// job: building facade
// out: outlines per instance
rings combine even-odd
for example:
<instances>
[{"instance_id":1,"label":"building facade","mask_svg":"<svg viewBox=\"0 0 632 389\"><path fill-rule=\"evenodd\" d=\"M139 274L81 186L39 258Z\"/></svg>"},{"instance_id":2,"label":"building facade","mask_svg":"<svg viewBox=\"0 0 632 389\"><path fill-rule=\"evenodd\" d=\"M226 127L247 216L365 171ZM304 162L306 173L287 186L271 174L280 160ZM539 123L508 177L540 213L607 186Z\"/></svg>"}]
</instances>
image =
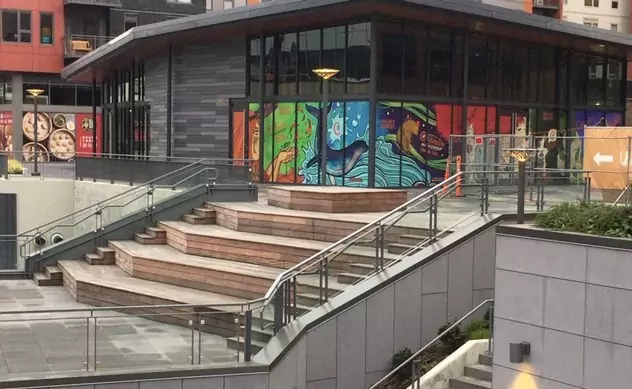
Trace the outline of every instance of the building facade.
<instances>
[{"instance_id":1,"label":"building facade","mask_svg":"<svg viewBox=\"0 0 632 389\"><path fill-rule=\"evenodd\" d=\"M38 99L39 123L44 138L39 140L44 160L64 160L72 157L77 152L92 152L98 137L93 136L94 132L101 133L100 120L92 121L93 98L96 100L97 116L101 115L101 90L97 87L93 96L92 83L74 83L63 80L60 75L63 68L110 41L115 37L135 27L215 10L246 5L246 1L176 0L0 0L0 117L0 151L28 152L23 155L27 158L33 147L33 99L26 90L35 88L45 90Z\"/></svg>"},{"instance_id":2,"label":"building facade","mask_svg":"<svg viewBox=\"0 0 632 389\"><path fill-rule=\"evenodd\" d=\"M627 46L632 40L624 35L579 27L537 16L472 2L455 11L452 4L432 2L431 12L419 10L415 0L405 1L393 10L379 0L366 3L382 16L364 16L361 6L343 20L316 20L322 9L311 5L325 0L261 5L244 14L220 13L191 20L227 38L205 41L179 30L167 36L180 43L152 52L132 34L116 46L96 52L64 70L67 78L100 80L105 84L103 152L185 156L205 158L217 157L255 160L255 177L264 182L322 184L320 168L321 142L326 141L327 184L366 187L410 187L443 180L448 158L470 148L466 142L450 143L453 138L488 134L511 135L516 139L548 133L551 129L581 131L585 123L600 118L614 126L624 121ZM312 70L323 67L340 70L329 82L326 133L323 137L323 82ZM131 130L139 107L151 111L143 127L147 137L141 146ZM350 2L341 0L333 6L349 12ZM311 18L311 24L295 22L298 14ZM481 14L494 15L495 21L484 23ZM594 69L609 76L590 77ZM126 65L112 72L113 61ZM166 32L170 23L155 26ZM242 32L225 35L232 27ZM272 21L263 28L259 23L267 19ZM509 23L519 17L522 23ZM466 6L475 7L474 15ZM439 16L446 23L436 23Z\"/></svg>"}]
</instances>

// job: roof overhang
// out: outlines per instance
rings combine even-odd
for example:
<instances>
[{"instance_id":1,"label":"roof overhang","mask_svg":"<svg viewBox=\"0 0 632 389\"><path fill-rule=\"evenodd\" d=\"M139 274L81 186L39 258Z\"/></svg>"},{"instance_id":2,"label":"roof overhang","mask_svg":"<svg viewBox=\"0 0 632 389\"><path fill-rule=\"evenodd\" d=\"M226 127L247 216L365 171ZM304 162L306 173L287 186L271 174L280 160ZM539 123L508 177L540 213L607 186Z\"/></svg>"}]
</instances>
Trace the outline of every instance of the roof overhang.
<instances>
[{"instance_id":1,"label":"roof overhang","mask_svg":"<svg viewBox=\"0 0 632 389\"><path fill-rule=\"evenodd\" d=\"M141 61L166 49L171 45L194 44L207 44L223 40L227 37L254 35L336 24L349 20L366 18L372 15L423 21L482 32L498 36L506 36L536 43L544 43L597 54L608 54L632 60L632 35L604 30L481 3L475 0L277 0L252 6L191 16L133 28L68 66L62 72L62 77L78 81L102 80L112 70L128 68L131 63Z\"/></svg>"}]
</instances>

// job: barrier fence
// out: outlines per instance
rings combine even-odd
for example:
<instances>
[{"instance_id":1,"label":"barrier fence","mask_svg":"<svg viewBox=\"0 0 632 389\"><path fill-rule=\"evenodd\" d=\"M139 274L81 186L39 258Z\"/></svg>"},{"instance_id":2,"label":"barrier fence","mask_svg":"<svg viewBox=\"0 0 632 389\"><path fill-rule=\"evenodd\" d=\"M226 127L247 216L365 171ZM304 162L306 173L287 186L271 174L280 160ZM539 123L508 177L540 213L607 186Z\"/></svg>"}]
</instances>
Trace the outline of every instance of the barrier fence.
<instances>
[{"instance_id":1,"label":"barrier fence","mask_svg":"<svg viewBox=\"0 0 632 389\"><path fill-rule=\"evenodd\" d=\"M152 156L125 155L119 154L101 154L96 156L91 153L77 153L69 160L55 160L38 155L37 172L40 178L55 178L100 181L106 181L112 183L126 183L132 184L144 183L196 162L206 168L211 167L217 172L216 183L246 183L252 181L251 164L249 160L209 159L182 157ZM6 179L13 179L32 176L35 171L34 153L23 152L0 152L0 176Z\"/></svg>"}]
</instances>

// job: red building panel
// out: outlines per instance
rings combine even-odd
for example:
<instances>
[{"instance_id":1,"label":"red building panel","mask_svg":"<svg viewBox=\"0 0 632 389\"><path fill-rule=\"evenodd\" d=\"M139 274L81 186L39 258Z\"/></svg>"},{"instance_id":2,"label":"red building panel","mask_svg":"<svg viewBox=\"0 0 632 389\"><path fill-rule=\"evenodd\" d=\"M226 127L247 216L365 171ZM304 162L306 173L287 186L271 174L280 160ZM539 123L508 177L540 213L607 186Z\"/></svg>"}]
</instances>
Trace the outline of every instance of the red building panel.
<instances>
[{"instance_id":1,"label":"red building panel","mask_svg":"<svg viewBox=\"0 0 632 389\"><path fill-rule=\"evenodd\" d=\"M0 0L0 10L22 10L31 12L31 43L19 43L0 41L0 71L15 72L60 73L64 66L64 7L63 0ZM40 40L40 13L48 13L53 15L53 37L52 44L43 44Z\"/></svg>"}]
</instances>

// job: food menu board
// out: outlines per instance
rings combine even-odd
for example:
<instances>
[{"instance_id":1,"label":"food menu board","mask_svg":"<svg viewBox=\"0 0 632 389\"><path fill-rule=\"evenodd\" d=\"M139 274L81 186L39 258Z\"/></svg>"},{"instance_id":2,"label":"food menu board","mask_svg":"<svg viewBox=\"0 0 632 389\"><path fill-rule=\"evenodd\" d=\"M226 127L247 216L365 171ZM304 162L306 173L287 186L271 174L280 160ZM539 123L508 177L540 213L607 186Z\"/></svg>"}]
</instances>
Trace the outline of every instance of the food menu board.
<instances>
[{"instance_id":1,"label":"food menu board","mask_svg":"<svg viewBox=\"0 0 632 389\"><path fill-rule=\"evenodd\" d=\"M97 113L96 122L95 124L91 114L76 114L76 120L77 124L76 133L76 150L79 155L82 155L88 153L92 153L94 138L96 135L97 151L101 150L102 135L101 124L101 115Z\"/></svg>"},{"instance_id":2,"label":"food menu board","mask_svg":"<svg viewBox=\"0 0 632 389\"><path fill-rule=\"evenodd\" d=\"M10 152L13 151L13 127L12 112L0 112L0 151L6 151Z\"/></svg>"},{"instance_id":3,"label":"food menu board","mask_svg":"<svg viewBox=\"0 0 632 389\"><path fill-rule=\"evenodd\" d=\"M37 125L33 112L25 112L22 119L23 141L23 150L24 160L28 162L33 160L35 144L34 141L36 129L37 130L39 157L40 162L59 161L67 161L75 158L76 148L76 115L69 113L54 113L38 112L38 116Z\"/></svg>"}]
</instances>

